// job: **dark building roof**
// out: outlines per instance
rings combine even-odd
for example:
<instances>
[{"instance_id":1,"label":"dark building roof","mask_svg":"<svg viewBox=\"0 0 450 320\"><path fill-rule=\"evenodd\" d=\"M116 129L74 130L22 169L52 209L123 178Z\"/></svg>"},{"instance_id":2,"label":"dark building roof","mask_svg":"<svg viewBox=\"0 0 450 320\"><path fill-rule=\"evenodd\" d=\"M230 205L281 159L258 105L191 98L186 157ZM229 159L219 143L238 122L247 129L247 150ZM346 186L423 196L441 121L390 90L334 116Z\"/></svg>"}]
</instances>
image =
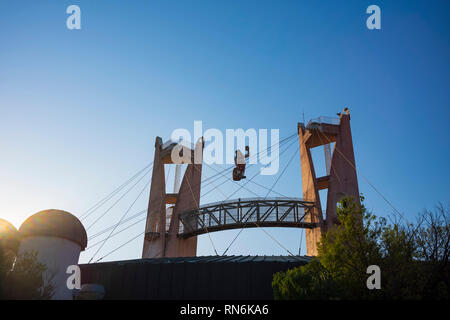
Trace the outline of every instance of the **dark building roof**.
<instances>
[{"instance_id":1,"label":"dark building roof","mask_svg":"<svg viewBox=\"0 0 450 320\"><path fill-rule=\"evenodd\" d=\"M272 280L275 273L306 264L310 261L311 257L301 256L202 256L198 257L164 258L141 259L80 265L82 278L81 283L94 283L103 285L105 289L105 299L273 299Z\"/></svg>"},{"instance_id":2,"label":"dark building roof","mask_svg":"<svg viewBox=\"0 0 450 320\"><path fill-rule=\"evenodd\" d=\"M187 257L165 258L148 258L131 260L115 261L96 263L97 264L114 264L118 265L127 264L147 264L184 263L238 263L261 262L295 263L299 262L304 263L308 263L311 259L311 257L305 256L249 256L238 255L240 256L205 256Z\"/></svg>"},{"instance_id":3,"label":"dark building roof","mask_svg":"<svg viewBox=\"0 0 450 320\"><path fill-rule=\"evenodd\" d=\"M87 245L87 236L86 231L79 219L68 212L60 210L51 209L47 210L41 211L33 215L23 222L19 229L20 236L23 238L35 236L45 236L63 238L74 242L80 245L83 251Z\"/></svg>"}]
</instances>

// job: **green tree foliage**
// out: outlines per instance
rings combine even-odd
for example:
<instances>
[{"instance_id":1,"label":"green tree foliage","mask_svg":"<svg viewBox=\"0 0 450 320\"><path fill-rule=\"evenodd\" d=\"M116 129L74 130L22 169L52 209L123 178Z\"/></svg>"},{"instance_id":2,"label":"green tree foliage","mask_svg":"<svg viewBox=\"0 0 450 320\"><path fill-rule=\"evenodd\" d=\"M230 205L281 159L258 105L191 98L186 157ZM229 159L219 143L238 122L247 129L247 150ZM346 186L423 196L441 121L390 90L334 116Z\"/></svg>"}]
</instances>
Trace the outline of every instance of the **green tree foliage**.
<instances>
[{"instance_id":1,"label":"green tree foliage","mask_svg":"<svg viewBox=\"0 0 450 320\"><path fill-rule=\"evenodd\" d=\"M273 285L275 299L448 299L450 290L448 261L450 232L449 227L449 210L440 204L434 212L426 211L421 214L416 224L402 224L396 221L388 225L386 219L376 217L350 198L343 198L339 204L337 211L338 225L325 233L319 246L318 257L308 264L288 271L274 274ZM366 273L369 265L378 265L381 270L381 290L368 290L366 283L367 279L370 275Z\"/></svg>"},{"instance_id":2,"label":"green tree foliage","mask_svg":"<svg viewBox=\"0 0 450 320\"><path fill-rule=\"evenodd\" d=\"M274 274L273 284L275 299L285 299L292 300L297 299L314 300L323 299L324 296L331 297L338 296L337 288L329 273L318 260L314 259L305 266L288 270L285 273L281 272Z\"/></svg>"},{"instance_id":3,"label":"green tree foliage","mask_svg":"<svg viewBox=\"0 0 450 320\"><path fill-rule=\"evenodd\" d=\"M50 299L55 291L52 285L53 274L48 273L45 265L36 261L37 253L26 253L16 258L12 254L8 253L0 246L0 299L16 299L35 300Z\"/></svg>"},{"instance_id":4,"label":"green tree foliage","mask_svg":"<svg viewBox=\"0 0 450 320\"><path fill-rule=\"evenodd\" d=\"M4 249L0 242L0 299L4 299L7 295L7 276L11 269L12 268L15 257L12 253L8 252L8 254Z\"/></svg>"}]
</instances>

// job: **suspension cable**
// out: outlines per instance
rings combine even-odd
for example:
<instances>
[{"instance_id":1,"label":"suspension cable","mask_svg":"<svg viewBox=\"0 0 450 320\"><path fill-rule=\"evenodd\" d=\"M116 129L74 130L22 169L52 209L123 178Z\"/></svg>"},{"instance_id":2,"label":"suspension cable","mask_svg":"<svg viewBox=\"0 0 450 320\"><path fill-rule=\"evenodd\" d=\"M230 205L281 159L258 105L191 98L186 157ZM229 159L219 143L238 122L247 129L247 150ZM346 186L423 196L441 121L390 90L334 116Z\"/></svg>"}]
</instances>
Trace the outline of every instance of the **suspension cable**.
<instances>
[{"instance_id":1,"label":"suspension cable","mask_svg":"<svg viewBox=\"0 0 450 320\"><path fill-rule=\"evenodd\" d=\"M138 181L123 194L121 196L115 203L111 206L99 217L89 226L85 229L88 230L93 226L104 216L122 199L126 195L133 189L134 189L139 182L142 181L143 177L144 179L150 171L152 169L149 169Z\"/></svg>"},{"instance_id":2,"label":"suspension cable","mask_svg":"<svg viewBox=\"0 0 450 320\"><path fill-rule=\"evenodd\" d=\"M253 179L258 173L257 174L243 184L240 184L235 181L232 181L241 187L232 194L232 195L234 194L241 189L244 188L247 190L250 190L245 187L245 186L250 182L254 183L261 186L260 184L253 182ZM277 147L278 149L282 147L280 146L285 143L288 144L286 143L294 137L292 136L288 137L290 138L283 139L283 141L282 143L280 142ZM213 189L210 190L204 194L203 193L203 197L210 193L211 192L215 190ZM230 198L231 197L227 197L226 200ZM250 163L248 167L252 166L251 165ZM265 167L269 166L267 165L263 166ZM257 196L259 197L260 196L256 194L256 196ZM279 156L281 156L282 152ZM231 169L233 168L229 168L227 169ZM267 189L269 188L263 187ZM284 196L283 194L282 196ZM220 177L219 178L220 180ZM228 182L228 179L227 180Z\"/></svg>"},{"instance_id":3,"label":"suspension cable","mask_svg":"<svg viewBox=\"0 0 450 320\"><path fill-rule=\"evenodd\" d=\"M105 203L113 197L125 187L130 183L143 172L150 167L153 163L152 161L151 163L150 163L140 170L130 178L118 187L108 195L98 202L93 206L83 213L79 218L82 222L85 219Z\"/></svg>"},{"instance_id":4,"label":"suspension cable","mask_svg":"<svg viewBox=\"0 0 450 320\"><path fill-rule=\"evenodd\" d=\"M293 137L298 134L296 132L282 139L276 143L267 147L266 149L262 150L261 150L257 153L250 156L246 161L249 161L255 157L257 157L261 152L266 151L266 152L270 150L271 151L273 147L280 146L284 143L293 138ZM209 185L210 183L211 182L207 183L206 182L212 179L214 179L214 181L218 181L221 177L221 173L226 173L224 172L229 171L231 172L235 166L231 166L222 170L216 174L213 175L207 178L201 182L203 188ZM248 167L250 167L254 164L249 164Z\"/></svg>"},{"instance_id":5,"label":"suspension cable","mask_svg":"<svg viewBox=\"0 0 450 320\"><path fill-rule=\"evenodd\" d=\"M117 223L106 238L104 239L102 244L94 254L91 258L88 263L90 263L95 256L101 249L102 248L118 226L127 215L137 201L145 190L149 186L150 182L149 180L149 182L145 184L141 191L129 207L126 211L122 216L118 223Z\"/></svg>"},{"instance_id":6,"label":"suspension cable","mask_svg":"<svg viewBox=\"0 0 450 320\"><path fill-rule=\"evenodd\" d=\"M211 183L213 186L213 190L216 189L225 197L226 197L226 195L215 183L215 181L211 181ZM217 172L219 172L216 169L209 165L205 163L207 166L213 169Z\"/></svg>"},{"instance_id":7,"label":"suspension cable","mask_svg":"<svg viewBox=\"0 0 450 320\"><path fill-rule=\"evenodd\" d=\"M261 173L258 170L250 179L250 180L245 182L243 186L242 186L230 195L226 200L230 199L231 197L232 196L238 192L242 187L246 185L257 176ZM289 146L280 153L279 157L287 151L296 141L293 141ZM269 164L265 165L267 167L268 165Z\"/></svg>"},{"instance_id":8,"label":"suspension cable","mask_svg":"<svg viewBox=\"0 0 450 320\"><path fill-rule=\"evenodd\" d=\"M254 192L251 190L243 186L243 188L251 193L252 193L258 197L259 195ZM224 177L227 178L227 181L229 177L222 173L218 173L222 176L220 177ZM219 171L217 170L211 166L205 163L207 166L211 168L217 172ZM204 194L203 196L207 195L207 194L216 189L217 188L213 188L213 189ZM233 180L236 184L240 185L242 184L240 184L236 181ZM227 196L222 193L225 197Z\"/></svg>"},{"instance_id":9,"label":"suspension cable","mask_svg":"<svg viewBox=\"0 0 450 320\"><path fill-rule=\"evenodd\" d=\"M129 240L113 250L109 252L108 253L97 260L94 262L96 263L102 260L106 257L115 252L129 243L141 236L145 234L145 231L138 234L138 235Z\"/></svg>"},{"instance_id":10,"label":"suspension cable","mask_svg":"<svg viewBox=\"0 0 450 320\"><path fill-rule=\"evenodd\" d=\"M297 154L299 150L299 146L296 150L296 151L290 159L282 172L278 177L270 189L267 193L265 197L265 200L268 196L272 191L275 186L283 175L290 164L294 158Z\"/></svg>"},{"instance_id":11,"label":"suspension cable","mask_svg":"<svg viewBox=\"0 0 450 320\"><path fill-rule=\"evenodd\" d=\"M220 176L215 179L212 181L217 181L224 177L226 178L225 183L229 181L227 176L223 173L230 170L233 170L234 167L230 167L225 169L220 172L213 167L205 163L208 167L210 167L219 173L213 176L215 176L219 175ZM283 139L276 144L273 145L266 149L267 150L273 148L271 147L276 147L280 148L282 144L286 143L296 135L294 134L288 137ZM259 195L247 188L245 188L245 186L240 184L235 181L232 182L236 183L236 184L241 186L258 197L259 197ZM215 190L215 188L212 188L207 192L202 195L202 197L204 197L208 194ZM268 189L268 188L258 183L254 182L251 180L249 181L257 185L266 189ZM262 150L255 155L252 156L256 156L260 153L264 151ZM249 164L247 168L251 167L252 165L253 164ZM204 187L210 184L211 183L207 183ZM280 195L285 196L285 195L280 194ZM245 159L248 161L250 160Z\"/></svg>"},{"instance_id":12,"label":"suspension cable","mask_svg":"<svg viewBox=\"0 0 450 320\"><path fill-rule=\"evenodd\" d=\"M147 209L144 209L127 218L128 219L124 219L121 224L123 224L136 218L140 216L144 213L147 212ZM115 224L114 224L93 235L89 236L89 240L91 240L105 233L113 228Z\"/></svg>"},{"instance_id":13,"label":"suspension cable","mask_svg":"<svg viewBox=\"0 0 450 320\"><path fill-rule=\"evenodd\" d=\"M109 237L112 238L117 235L121 233L140 223L146 220L146 218L143 218L124 228L116 232ZM94 247L104 242L107 239L103 239L89 246L86 250L86 251L89 250Z\"/></svg>"},{"instance_id":14,"label":"suspension cable","mask_svg":"<svg viewBox=\"0 0 450 320\"><path fill-rule=\"evenodd\" d=\"M402 218L408 223L408 220L401 214L399 210L397 210L395 206L381 193L369 180L360 170L359 173L368 184L381 196L383 200L397 212L400 216ZM339 153L350 165L355 171L357 174L358 172L358 171L356 167L339 149L335 144L335 148ZM331 143L330 139L320 130L317 130L328 140L330 144Z\"/></svg>"},{"instance_id":15,"label":"suspension cable","mask_svg":"<svg viewBox=\"0 0 450 320\"><path fill-rule=\"evenodd\" d=\"M199 205L196 200L192 189L189 181L189 177L187 176L186 175L186 180L188 184L194 201L197 208L198 211L199 209ZM217 256L218 254L218 253L215 246L213 241L209 233L208 229L205 224L203 220L203 225L204 225L208 235L209 239L216 254Z\"/></svg>"},{"instance_id":16,"label":"suspension cable","mask_svg":"<svg viewBox=\"0 0 450 320\"><path fill-rule=\"evenodd\" d=\"M301 254L302 241L303 239L304 229L302 227L301 232L300 238L299 251L299 257Z\"/></svg>"},{"instance_id":17,"label":"suspension cable","mask_svg":"<svg viewBox=\"0 0 450 320\"><path fill-rule=\"evenodd\" d=\"M223 255L227 254L226 253L232 245L237 239L240 235L244 229L244 228L247 224L250 217L250 214L240 230L229 245L224 252ZM282 176L294 157L297 153L299 149L300 148L298 148L285 167L280 176ZM271 189L273 189L273 188L278 181L280 179L276 179L278 180L273 184ZM291 144L283 151L285 151L290 148L292 144ZM264 199L266 199L271 190L269 190L269 191ZM253 179L256 175L251 178Z\"/></svg>"},{"instance_id":18,"label":"suspension cable","mask_svg":"<svg viewBox=\"0 0 450 320\"><path fill-rule=\"evenodd\" d=\"M269 233L263 228L260 226L255 222L253 223L257 226L263 231L273 240L283 249L287 251L291 256L294 256L291 252L278 241Z\"/></svg>"}]
</instances>

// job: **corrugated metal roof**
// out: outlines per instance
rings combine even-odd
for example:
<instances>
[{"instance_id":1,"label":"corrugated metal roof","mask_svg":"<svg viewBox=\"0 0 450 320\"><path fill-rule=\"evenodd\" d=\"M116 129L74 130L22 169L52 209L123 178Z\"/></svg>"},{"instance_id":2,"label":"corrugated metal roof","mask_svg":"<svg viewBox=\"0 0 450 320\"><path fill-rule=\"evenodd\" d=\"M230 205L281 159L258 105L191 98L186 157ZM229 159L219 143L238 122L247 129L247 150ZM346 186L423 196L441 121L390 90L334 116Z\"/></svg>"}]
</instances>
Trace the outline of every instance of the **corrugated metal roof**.
<instances>
[{"instance_id":1,"label":"corrugated metal roof","mask_svg":"<svg viewBox=\"0 0 450 320\"><path fill-rule=\"evenodd\" d=\"M165 258L150 258L104 262L96 263L97 264L142 264L163 264L170 263L168 264L181 263L238 263L261 262L270 262L293 263L298 262L307 263L311 261L312 257L306 256L254 256L234 255L232 256L205 256L187 257Z\"/></svg>"},{"instance_id":2,"label":"corrugated metal roof","mask_svg":"<svg viewBox=\"0 0 450 320\"><path fill-rule=\"evenodd\" d=\"M240 256L210 256L142 259L96 263L80 265L82 284L88 283L101 284L105 289L105 299L229 299L273 299L273 290L271 284L275 273L307 264L312 258L304 256Z\"/></svg>"}]
</instances>

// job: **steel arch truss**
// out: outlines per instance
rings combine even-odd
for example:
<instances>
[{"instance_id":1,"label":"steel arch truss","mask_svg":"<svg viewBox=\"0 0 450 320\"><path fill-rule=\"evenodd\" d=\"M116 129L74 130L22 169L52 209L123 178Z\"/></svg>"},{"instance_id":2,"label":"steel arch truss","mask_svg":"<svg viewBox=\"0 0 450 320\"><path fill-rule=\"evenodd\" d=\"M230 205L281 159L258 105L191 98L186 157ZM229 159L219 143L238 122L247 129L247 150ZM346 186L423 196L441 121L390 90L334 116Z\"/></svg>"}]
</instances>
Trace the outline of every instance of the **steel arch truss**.
<instances>
[{"instance_id":1,"label":"steel arch truss","mask_svg":"<svg viewBox=\"0 0 450 320\"><path fill-rule=\"evenodd\" d=\"M304 218L311 213L315 203L295 198L273 198L269 199L261 198L247 198L209 204L202 206L197 210L190 211L180 214L180 231L178 236L185 238L210 232L217 231L240 228L261 227L294 227L311 229L317 227L317 223L305 222Z\"/></svg>"}]
</instances>

